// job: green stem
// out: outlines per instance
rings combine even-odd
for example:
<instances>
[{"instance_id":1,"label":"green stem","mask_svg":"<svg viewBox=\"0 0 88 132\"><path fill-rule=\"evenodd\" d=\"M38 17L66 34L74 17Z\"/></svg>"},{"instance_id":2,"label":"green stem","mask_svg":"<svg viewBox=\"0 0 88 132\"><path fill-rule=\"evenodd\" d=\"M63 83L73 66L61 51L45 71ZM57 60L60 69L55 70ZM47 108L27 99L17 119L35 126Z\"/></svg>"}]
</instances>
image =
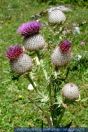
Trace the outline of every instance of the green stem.
<instances>
[{"instance_id":1,"label":"green stem","mask_svg":"<svg viewBox=\"0 0 88 132\"><path fill-rule=\"evenodd\" d=\"M51 75L50 79L49 90L50 106L50 110L52 118L53 125L54 127L57 126L58 122L57 119L58 113L58 109L59 109L61 108L58 108L57 99L57 94L58 90L57 92L58 88L57 90L57 85L60 85L60 83L58 83L58 77L59 76ZM57 71L56 72L55 70L56 74L57 75ZM52 88L53 88L53 89L52 90Z\"/></svg>"},{"instance_id":2,"label":"green stem","mask_svg":"<svg viewBox=\"0 0 88 132\"><path fill-rule=\"evenodd\" d=\"M35 91L37 91L37 89L33 81L29 75L30 74L26 74L26 78L29 80L33 87L34 87Z\"/></svg>"},{"instance_id":3,"label":"green stem","mask_svg":"<svg viewBox=\"0 0 88 132\"><path fill-rule=\"evenodd\" d=\"M44 74L46 80L47 82L48 77L47 73L43 66L43 60L41 60L41 56L39 52L40 51L36 51L36 53L40 63L40 65Z\"/></svg>"},{"instance_id":4,"label":"green stem","mask_svg":"<svg viewBox=\"0 0 88 132\"><path fill-rule=\"evenodd\" d=\"M37 106L39 105L34 102L36 101L33 101L29 96L30 101L34 104L35 104L36 107L41 110L48 123L49 127L52 127L52 122L48 114L39 106Z\"/></svg>"},{"instance_id":5,"label":"green stem","mask_svg":"<svg viewBox=\"0 0 88 132\"><path fill-rule=\"evenodd\" d=\"M58 72L58 68L59 70L58 66L55 66L55 71Z\"/></svg>"},{"instance_id":6,"label":"green stem","mask_svg":"<svg viewBox=\"0 0 88 132\"><path fill-rule=\"evenodd\" d=\"M52 95L51 86L49 83L48 87L49 93L50 104L50 108L53 104L52 99Z\"/></svg>"},{"instance_id":7,"label":"green stem","mask_svg":"<svg viewBox=\"0 0 88 132\"><path fill-rule=\"evenodd\" d=\"M32 79L29 75L30 74L26 74L26 78L27 78L34 88L34 89L37 93L39 95L42 97L42 94L41 93L37 88L34 83Z\"/></svg>"},{"instance_id":8,"label":"green stem","mask_svg":"<svg viewBox=\"0 0 88 132\"><path fill-rule=\"evenodd\" d=\"M52 119L53 127L56 121L55 118L57 118L53 115L55 115L55 111L54 108L55 110L55 105L54 104L56 101L56 94L55 83L54 85L55 81L53 77L55 76L51 76L50 78L50 82L48 86L49 92L50 106L50 111ZM52 88L53 85L53 90Z\"/></svg>"},{"instance_id":9,"label":"green stem","mask_svg":"<svg viewBox=\"0 0 88 132\"><path fill-rule=\"evenodd\" d=\"M35 51L40 62L41 58L40 53L39 51Z\"/></svg>"},{"instance_id":10,"label":"green stem","mask_svg":"<svg viewBox=\"0 0 88 132\"><path fill-rule=\"evenodd\" d=\"M70 67L68 67L66 73L64 80L66 80L70 71Z\"/></svg>"}]
</instances>

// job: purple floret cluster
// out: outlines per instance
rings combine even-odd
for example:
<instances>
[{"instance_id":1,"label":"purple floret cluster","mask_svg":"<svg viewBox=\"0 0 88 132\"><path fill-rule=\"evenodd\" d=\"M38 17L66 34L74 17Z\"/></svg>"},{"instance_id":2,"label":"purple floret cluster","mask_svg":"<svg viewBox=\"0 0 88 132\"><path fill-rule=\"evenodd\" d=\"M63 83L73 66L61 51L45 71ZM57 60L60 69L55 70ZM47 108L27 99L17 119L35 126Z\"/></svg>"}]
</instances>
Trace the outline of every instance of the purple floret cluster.
<instances>
[{"instance_id":1,"label":"purple floret cluster","mask_svg":"<svg viewBox=\"0 0 88 132\"><path fill-rule=\"evenodd\" d=\"M24 23L18 28L17 32L26 38L27 37L28 37L37 33L39 33L39 31L41 27L41 23L37 21L32 21L30 22Z\"/></svg>"},{"instance_id":2,"label":"purple floret cluster","mask_svg":"<svg viewBox=\"0 0 88 132\"><path fill-rule=\"evenodd\" d=\"M23 53L23 49L18 45L12 45L14 46L10 46L7 51L6 53L6 57L7 56L9 60L13 60L19 57L21 53L22 54Z\"/></svg>"},{"instance_id":3,"label":"purple floret cluster","mask_svg":"<svg viewBox=\"0 0 88 132\"><path fill-rule=\"evenodd\" d=\"M65 40L61 42L59 46L62 52L63 53L67 53L71 47L71 42L67 41L69 40Z\"/></svg>"}]
</instances>

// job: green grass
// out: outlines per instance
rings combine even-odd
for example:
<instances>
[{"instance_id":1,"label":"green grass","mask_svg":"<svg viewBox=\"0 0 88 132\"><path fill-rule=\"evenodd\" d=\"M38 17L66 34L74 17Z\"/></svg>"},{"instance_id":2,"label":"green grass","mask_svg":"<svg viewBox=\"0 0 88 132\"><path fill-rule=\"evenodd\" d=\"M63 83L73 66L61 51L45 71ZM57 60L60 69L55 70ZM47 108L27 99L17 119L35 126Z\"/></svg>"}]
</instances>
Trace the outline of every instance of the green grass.
<instances>
[{"instance_id":1,"label":"green grass","mask_svg":"<svg viewBox=\"0 0 88 132\"><path fill-rule=\"evenodd\" d=\"M5 55L6 50L10 45L18 43L22 43L22 38L18 35L17 35L16 31L19 25L24 22L31 20L31 16L39 12L48 8L48 5L44 3L43 4L39 4L36 2L34 2L26 0L13 0L2 0L4 1L0 1L0 39L0 72L1 70L0 77L1 81L0 86L0 132L12 132L14 127L41 127L42 125L42 113L38 108L37 110L36 106L31 103L30 104L29 96L36 99L37 101L38 96L35 92L31 92L27 90L27 87L29 83L26 78L23 77L25 76L20 77L19 83L15 80L11 80L11 76L9 63ZM73 82L77 84L79 86L81 95L82 101L68 104L68 108L65 112L63 116L60 124L61 124L65 125L71 121L72 121L72 127L87 127L88 125L88 9L85 7L80 7L76 6L78 7L73 7L73 11L69 13L66 13L67 19L65 23L63 25L59 25L57 29L55 29L51 26L44 27L41 32L44 36L49 46L48 45L49 48L46 54L46 51L41 51L41 53L45 61L44 60L44 65L49 75L51 74L53 70L50 58L50 55L53 49L61 40L62 39L66 38L72 41L73 48L73 52L74 56L80 54L85 57L80 61L75 64L75 62L71 62L71 67L73 67L68 76L67 82ZM46 89L46 85L44 77L42 71L39 67L35 67L34 65L33 72L35 77L34 79L39 86L40 91L45 93L46 96L47 94ZM80 35L75 35L71 32L65 36L61 34L63 33L62 32L57 34L53 33L56 30L58 32L61 26L63 29L68 28L66 29L72 30L72 23L76 23L80 25L80 29L81 31ZM47 16L45 16L39 19L43 22L43 23L48 21ZM85 41L87 45L83 46L80 46L80 41ZM46 120L44 118L44 127L48 127ZM46 109L48 104L45 105L41 104L41 106L45 109ZM66 71L64 70L61 72L63 73ZM29 54L32 56L30 52ZM76 64L76 69L75 67Z\"/></svg>"}]
</instances>

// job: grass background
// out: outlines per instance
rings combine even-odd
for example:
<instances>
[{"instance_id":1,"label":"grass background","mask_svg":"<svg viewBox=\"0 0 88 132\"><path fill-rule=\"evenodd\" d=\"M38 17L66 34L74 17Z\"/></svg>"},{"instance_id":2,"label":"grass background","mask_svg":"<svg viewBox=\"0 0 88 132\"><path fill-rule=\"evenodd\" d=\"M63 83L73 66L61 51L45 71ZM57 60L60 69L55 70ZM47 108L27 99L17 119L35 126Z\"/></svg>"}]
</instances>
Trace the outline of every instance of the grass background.
<instances>
[{"instance_id":1,"label":"grass background","mask_svg":"<svg viewBox=\"0 0 88 132\"><path fill-rule=\"evenodd\" d=\"M30 103L29 96L33 98L39 99L37 94L33 92L28 92L27 87L29 83L25 77L23 76L20 78L19 83L15 80L15 81L11 79L11 76L9 63L6 57L5 58L5 53L8 46L13 45L17 43L22 43L22 38L18 35L17 35L16 31L19 25L24 22L31 20L31 16L36 14L43 10L45 10L50 6L49 3L40 3L34 0L35 1L27 0L1 0L0 3L0 81L1 79L0 88L0 132L12 132L14 127L41 127L42 125L42 115L41 111L36 108L36 106ZM49 47L48 51L41 52L42 55L45 61L44 60L44 65L48 73L48 75L50 75L52 71L52 67L50 57L50 55L53 49L62 39L66 38L72 41L74 55L82 54L83 58L80 62L72 63L72 67L74 64L74 68L71 71L68 77L67 82L73 82L77 84L79 86L81 95L82 101L73 103L68 105L68 109L65 112L61 121L61 124L66 124L71 121L72 121L72 127L87 127L88 125L88 13L87 4L76 4L72 5L74 3L71 3L71 4L72 12L68 13L66 13L67 18L66 22L58 27L57 31L59 31L61 27L63 29L67 29L72 31L72 25L73 23L77 23L80 27L81 32L79 35L75 35L71 32L65 36L60 32L56 34L54 31L56 30L50 26L44 27L41 32L44 36L46 40L46 42L50 45L47 47ZM35 75L34 80L38 83L40 91L42 92L43 91L45 95L47 95L46 91L46 87L45 80L42 74L40 67L34 67L33 71L34 77ZM47 16L42 16L40 19L45 25L48 20ZM85 46L80 46L80 41L85 41ZM47 127L47 123L44 119L44 127ZM66 2L65 0L64 3L69 4L70 4L70 1ZM43 108L46 109L47 105L46 103L46 106L42 105ZM32 56L31 52L29 54ZM58 3L58 1L55 2Z\"/></svg>"}]
</instances>

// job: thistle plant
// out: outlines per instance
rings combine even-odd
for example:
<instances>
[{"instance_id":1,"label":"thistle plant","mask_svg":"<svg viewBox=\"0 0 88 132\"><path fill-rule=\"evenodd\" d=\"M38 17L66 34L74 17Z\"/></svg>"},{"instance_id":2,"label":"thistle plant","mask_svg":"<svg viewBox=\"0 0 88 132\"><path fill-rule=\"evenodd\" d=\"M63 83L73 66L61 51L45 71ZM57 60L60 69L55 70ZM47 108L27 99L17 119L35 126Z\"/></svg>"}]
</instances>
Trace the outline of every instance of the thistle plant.
<instances>
[{"instance_id":1,"label":"thistle plant","mask_svg":"<svg viewBox=\"0 0 88 132\"><path fill-rule=\"evenodd\" d=\"M67 109L67 105L65 104L64 99L66 99L74 101L79 98L80 94L79 89L74 83L69 83L65 84L67 77L67 76L69 73L67 69L66 77L64 78L59 75L55 76L55 71L58 75L58 72L62 69L63 65L65 68L70 61L71 61L72 55L72 46L71 42L67 40L64 40L60 42L60 43L53 51L53 52L50 56L51 63L54 68L54 70L52 70L52 73L48 75L48 79L46 76L45 85L46 83L46 88L45 88L47 93L45 95L44 91L45 92L43 89L41 93L39 87L43 87L38 85L40 84L38 82L36 86L35 87L35 82L30 78L29 73L32 69L32 64L34 69L36 67L31 63L33 63L31 57L28 56L23 50L20 46L16 45L9 47L9 49L7 51L7 56L9 60L10 64L12 70L18 74L23 75L21 74L27 73L26 76L29 80L31 84L30 86L29 84L28 86L29 91L30 89L33 90L33 87L29 88L32 85L35 89L36 91L36 93L40 100L40 103L42 103L42 105L37 103L34 99L29 96L29 100L40 110L41 110L44 116L44 117L47 121L48 126L51 127L59 127L60 125L59 126L60 121L63 116L65 109ZM34 51L37 53L39 61L41 61L41 56L40 58L39 50L44 48L45 44L45 40L44 39L39 33L40 28L41 26L40 22L36 21L32 21L32 22L25 23L21 25L18 29L18 33L19 33L24 37L23 44L26 50L31 52ZM47 75L48 71L46 71L45 67L41 66L44 75L45 75L45 70Z\"/></svg>"}]
</instances>

